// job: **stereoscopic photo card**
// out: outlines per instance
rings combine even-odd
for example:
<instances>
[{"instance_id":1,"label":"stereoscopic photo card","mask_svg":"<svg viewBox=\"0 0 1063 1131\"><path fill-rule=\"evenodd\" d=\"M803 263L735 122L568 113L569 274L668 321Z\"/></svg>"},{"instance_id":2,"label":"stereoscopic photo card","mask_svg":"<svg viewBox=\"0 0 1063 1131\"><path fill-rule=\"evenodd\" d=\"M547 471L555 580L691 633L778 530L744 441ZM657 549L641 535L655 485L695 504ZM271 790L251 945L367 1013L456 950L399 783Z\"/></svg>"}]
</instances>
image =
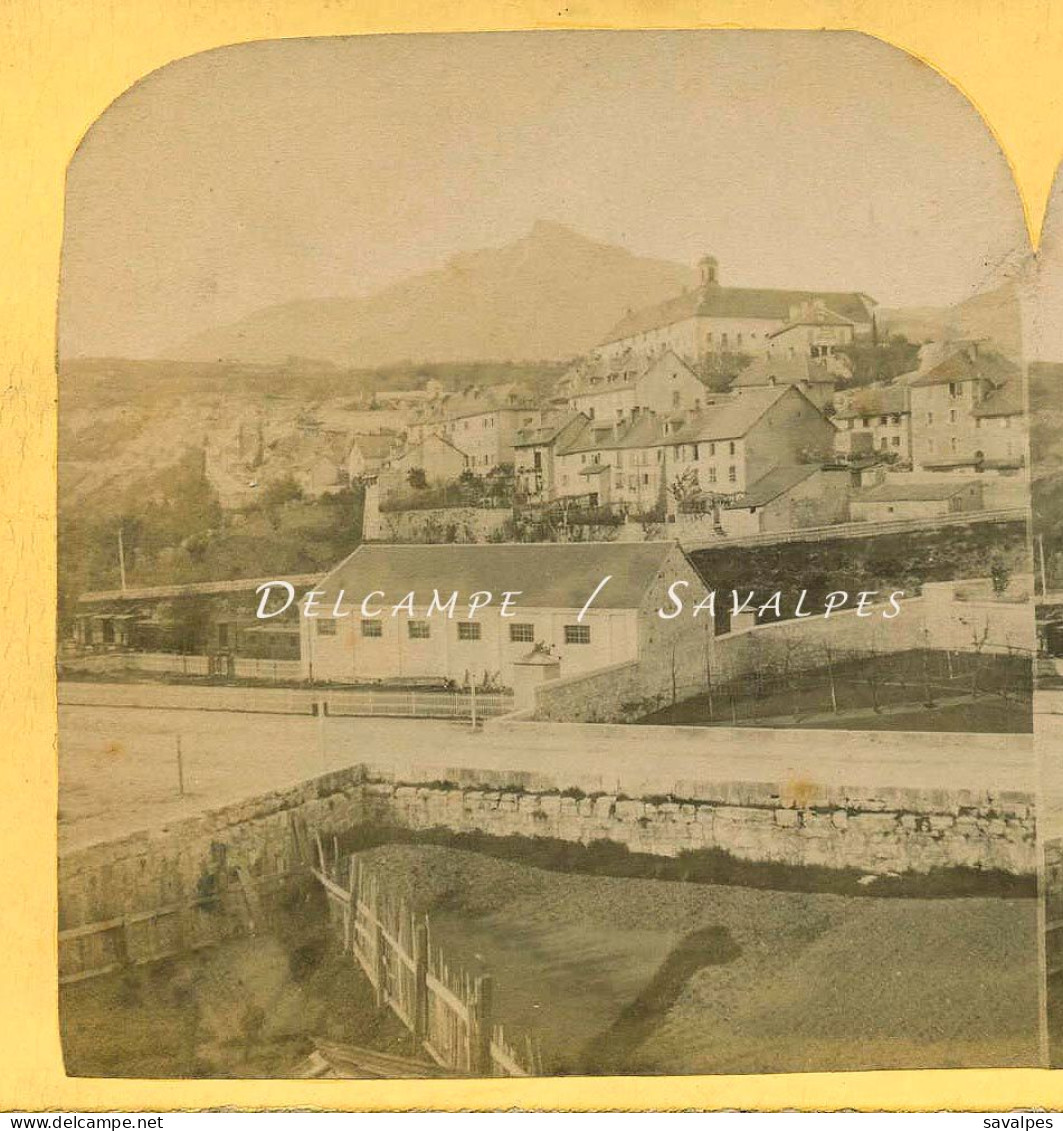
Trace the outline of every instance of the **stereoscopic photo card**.
<instances>
[{"instance_id":1,"label":"stereoscopic photo card","mask_svg":"<svg viewBox=\"0 0 1063 1131\"><path fill-rule=\"evenodd\" d=\"M70 1077L282 1080L672 1076L1042 1066L1058 1063L1063 958L1063 757L1055 725L1063 659L1060 388L1063 269L1052 212L1036 258L1009 163L971 102L932 68L876 38L847 31L560 31L263 39L181 57L133 84L88 128L67 169L58 305L58 1006L63 1062Z\"/></svg>"}]
</instances>

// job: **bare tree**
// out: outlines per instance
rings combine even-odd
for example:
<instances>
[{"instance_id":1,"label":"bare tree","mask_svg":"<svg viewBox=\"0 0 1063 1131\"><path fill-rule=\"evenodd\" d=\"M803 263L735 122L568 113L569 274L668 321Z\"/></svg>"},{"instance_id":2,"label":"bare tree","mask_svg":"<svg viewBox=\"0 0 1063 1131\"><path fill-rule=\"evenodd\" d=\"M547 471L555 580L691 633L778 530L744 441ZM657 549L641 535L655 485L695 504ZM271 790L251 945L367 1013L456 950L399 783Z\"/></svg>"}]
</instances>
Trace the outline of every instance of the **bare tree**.
<instances>
[{"instance_id":1,"label":"bare tree","mask_svg":"<svg viewBox=\"0 0 1063 1131\"><path fill-rule=\"evenodd\" d=\"M980 634L977 627L972 627L972 638L974 645L975 658L972 674L971 691L972 697L977 697L979 692L978 686L983 650L987 642L990 630L988 617Z\"/></svg>"}]
</instances>

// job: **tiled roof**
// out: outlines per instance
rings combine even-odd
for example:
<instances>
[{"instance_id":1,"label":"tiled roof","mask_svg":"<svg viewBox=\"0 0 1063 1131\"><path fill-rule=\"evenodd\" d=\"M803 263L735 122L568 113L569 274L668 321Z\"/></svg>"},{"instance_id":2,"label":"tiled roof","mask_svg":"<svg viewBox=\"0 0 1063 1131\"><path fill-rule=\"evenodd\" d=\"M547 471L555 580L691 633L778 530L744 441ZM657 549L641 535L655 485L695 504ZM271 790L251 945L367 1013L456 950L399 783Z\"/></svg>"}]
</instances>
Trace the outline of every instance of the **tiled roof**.
<instances>
[{"instance_id":1,"label":"tiled roof","mask_svg":"<svg viewBox=\"0 0 1063 1131\"><path fill-rule=\"evenodd\" d=\"M809 309L780 329L774 332L769 336L773 337L803 326L836 325L854 325L854 319L845 317L834 312L823 305L813 304Z\"/></svg>"},{"instance_id":2,"label":"tiled roof","mask_svg":"<svg viewBox=\"0 0 1063 1131\"><path fill-rule=\"evenodd\" d=\"M362 455L369 459L384 459L396 445L397 437L393 435L365 434L353 436L351 446L353 448L357 448Z\"/></svg>"},{"instance_id":3,"label":"tiled roof","mask_svg":"<svg viewBox=\"0 0 1063 1131\"><path fill-rule=\"evenodd\" d=\"M250 592L277 578L259 578L214 581L146 587L129 588L121 590L87 591L79 594L78 604L120 601L156 600L187 596ZM297 589L312 586L317 579L317 575L295 575L283 578Z\"/></svg>"},{"instance_id":4,"label":"tiled roof","mask_svg":"<svg viewBox=\"0 0 1063 1131\"><path fill-rule=\"evenodd\" d=\"M804 382L837 384L838 378L831 373L823 362L809 357L784 357L762 356L756 358L733 379L731 388L768 385L773 377L778 382L793 384Z\"/></svg>"},{"instance_id":5,"label":"tiled roof","mask_svg":"<svg viewBox=\"0 0 1063 1131\"><path fill-rule=\"evenodd\" d=\"M738 509L762 506L782 495L820 470L820 464L809 464L777 467L767 473L750 486L748 490L735 498L731 503L725 505L725 509Z\"/></svg>"},{"instance_id":6,"label":"tiled roof","mask_svg":"<svg viewBox=\"0 0 1063 1131\"><path fill-rule=\"evenodd\" d=\"M757 319L788 323L792 307L820 300L830 309L850 320L862 324L870 322L873 302L868 296L855 292L819 292L711 286L703 289L692 289L664 302L629 313L619 321L600 344L607 344L695 317Z\"/></svg>"},{"instance_id":7,"label":"tiled roof","mask_svg":"<svg viewBox=\"0 0 1063 1131\"><path fill-rule=\"evenodd\" d=\"M503 591L520 592L515 605L527 608L581 609L604 577L612 577L596 599L594 608L631 609L639 607L656 576L664 569L670 556L681 552L675 542L636 543L421 544L417 545L363 544L333 570L317 586L326 593L323 608L343 590L348 601L359 600L371 591L384 591L386 601L399 601L407 592L415 592L426 604L435 589L445 597L456 590L460 599L480 590L493 593L497 604Z\"/></svg>"},{"instance_id":8,"label":"tiled roof","mask_svg":"<svg viewBox=\"0 0 1063 1131\"><path fill-rule=\"evenodd\" d=\"M740 438L746 435L757 421L784 395L804 396L791 385L776 386L758 386L744 389L729 402L716 404L695 415L687 425L668 439L669 443L685 443Z\"/></svg>"},{"instance_id":9,"label":"tiled roof","mask_svg":"<svg viewBox=\"0 0 1063 1131\"><path fill-rule=\"evenodd\" d=\"M595 450L621 450L651 447L664 441L664 429L662 421L652 413L644 413L623 424L615 426L587 421L581 429L568 438L563 447L559 447L558 453L564 455Z\"/></svg>"},{"instance_id":10,"label":"tiled roof","mask_svg":"<svg viewBox=\"0 0 1063 1131\"><path fill-rule=\"evenodd\" d=\"M563 443L567 435L576 433L578 424L587 422L587 417L577 412L562 413L540 427L517 430L513 447L525 447L556 442Z\"/></svg>"},{"instance_id":11,"label":"tiled roof","mask_svg":"<svg viewBox=\"0 0 1063 1131\"><path fill-rule=\"evenodd\" d=\"M971 346L955 349L944 359L910 380L908 384L913 388L924 387L947 383L959 383L975 380L985 380L996 385L1005 383L1018 375L1017 367L998 354Z\"/></svg>"},{"instance_id":12,"label":"tiled roof","mask_svg":"<svg viewBox=\"0 0 1063 1131\"><path fill-rule=\"evenodd\" d=\"M885 414L899 414L909 412L905 387L897 385L881 387L866 387L854 391L847 405L836 412L835 419L855 418Z\"/></svg>"},{"instance_id":13,"label":"tiled roof","mask_svg":"<svg viewBox=\"0 0 1063 1131\"><path fill-rule=\"evenodd\" d=\"M1017 378L1013 378L1000 387L996 389L973 409L973 416L978 417L996 417L1022 415L1024 411L1023 394L1020 382Z\"/></svg>"}]
</instances>

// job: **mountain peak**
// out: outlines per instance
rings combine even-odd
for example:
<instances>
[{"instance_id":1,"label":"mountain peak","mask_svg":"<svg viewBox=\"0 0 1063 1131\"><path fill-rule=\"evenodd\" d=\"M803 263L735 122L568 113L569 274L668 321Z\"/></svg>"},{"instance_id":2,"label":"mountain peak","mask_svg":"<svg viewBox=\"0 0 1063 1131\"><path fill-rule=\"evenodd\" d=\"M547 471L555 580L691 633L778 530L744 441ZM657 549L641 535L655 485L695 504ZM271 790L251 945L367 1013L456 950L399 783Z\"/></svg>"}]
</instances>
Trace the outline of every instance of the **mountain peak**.
<instances>
[{"instance_id":1,"label":"mountain peak","mask_svg":"<svg viewBox=\"0 0 1063 1131\"><path fill-rule=\"evenodd\" d=\"M556 221L540 218L520 237L507 245L463 252L448 259L443 268L415 275L361 298L313 299L266 308L235 322L203 332L177 348L177 356L194 360L224 358L276 364L294 355L362 368L410 361L549 360L569 358L594 346L628 308L650 305L671 297L692 281L693 272L680 264L633 255L630 251L590 238Z\"/></svg>"},{"instance_id":2,"label":"mountain peak","mask_svg":"<svg viewBox=\"0 0 1063 1131\"><path fill-rule=\"evenodd\" d=\"M526 238L531 241L542 242L551 242L558 241L588 243L593 242L585 236L571 228L556 221L540 218L534 222Z\"/></svg>"}]
</instances>

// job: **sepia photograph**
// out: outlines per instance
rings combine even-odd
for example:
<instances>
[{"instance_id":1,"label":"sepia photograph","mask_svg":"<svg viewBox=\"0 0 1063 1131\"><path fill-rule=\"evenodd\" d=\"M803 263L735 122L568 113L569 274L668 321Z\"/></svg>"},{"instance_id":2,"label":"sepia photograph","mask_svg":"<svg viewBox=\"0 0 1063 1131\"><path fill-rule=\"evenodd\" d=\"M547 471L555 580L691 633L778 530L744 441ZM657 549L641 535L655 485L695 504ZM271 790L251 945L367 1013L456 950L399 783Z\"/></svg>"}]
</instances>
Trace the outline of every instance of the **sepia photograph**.
<instances>
[{"instance_id":1,"label":"sepia photograph","mask_svg":"<svg viewBox=\"0 0 1063 1131\"><path fill-rule=\"evenodd\" d=\"M1046 991L1045 1002L1049 1059L1052 1067L1063 1066L1063 499L1063 417L1058 404L1063 385L1063 229L1063 184L1057 175L1045 219L1041 244L1030 268L1024 292L1024 336L1027 342L1032 522L1037 636L1034 706L1034 735L1041 786L1041 815L1038 830L1041 845L1045 930Z\"/></svg>"},{"instance_id":2,"label":"sepia photograph","mask_svg":"<svg viewBox=\"0 0 1063 1131\"><path fill-rule=\"evenodd\" d=\"M930 67L879 40L851 32L552 32L267 39L173 61L129 88L89 128L67 170L58 318L59 1009L65 1071L77 1077L386 1078L752 1073L1037 1066L1063 1058L1063 863L1063 764L1053 787L1053 719L1063 715L1063 424L1053 405L1063 373L1063 331L1052 345L1051 238L1032 266L1022 204L1003 153L970 102Z\"/></svg>"}]
</instances>

